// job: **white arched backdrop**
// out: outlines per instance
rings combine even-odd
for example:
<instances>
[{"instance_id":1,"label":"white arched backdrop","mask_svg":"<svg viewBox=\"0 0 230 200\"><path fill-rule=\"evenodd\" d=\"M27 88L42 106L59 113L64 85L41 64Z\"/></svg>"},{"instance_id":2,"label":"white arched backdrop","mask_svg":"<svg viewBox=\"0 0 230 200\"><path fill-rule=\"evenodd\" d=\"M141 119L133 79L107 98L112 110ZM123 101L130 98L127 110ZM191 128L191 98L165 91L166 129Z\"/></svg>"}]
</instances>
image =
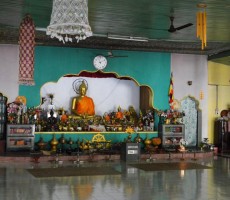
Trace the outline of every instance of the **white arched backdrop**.
<instances>
[{"instance_id":1,"label":"white arched backdrop","mask_svg":"<svg viewBox=\"0 0 230 200\"><path fill-rule=\"evenodd\" d=\"M122 110L128 110L129 106L133 106L137 113L139 113L140 101L140 87L134 81L130 80L125 80L114 78L100 78L78 77L62 77L56 82L48 82L41 87L40 96L46 99L44 104L41 107L44 109L48 109L48 105L50 104L50 99L48 98L49 94L54 94L53 104L55 107L55 109L60 109L62 108L70 113L71 109L71 104L73 96L74 97L78 95L74 92L72 84L77 79L84 79L88 82L88 87L87 96L91 97L94 101L96 115L102 115L106 112L116 111L119 106L120 106Z\"/></svg>"}]
</instances>

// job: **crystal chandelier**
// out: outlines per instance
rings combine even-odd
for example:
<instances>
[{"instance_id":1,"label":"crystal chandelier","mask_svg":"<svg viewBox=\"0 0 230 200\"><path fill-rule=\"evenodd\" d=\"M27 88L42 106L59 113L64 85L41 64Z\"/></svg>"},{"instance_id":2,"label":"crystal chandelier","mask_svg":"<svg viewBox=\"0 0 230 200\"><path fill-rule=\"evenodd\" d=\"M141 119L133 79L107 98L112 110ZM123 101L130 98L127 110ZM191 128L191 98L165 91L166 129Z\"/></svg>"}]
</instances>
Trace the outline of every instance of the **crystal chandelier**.
<instances>
[{"instance_id":1,"label":"crystal chandelier","mask_svg":"<svg viewBox=\"0 0 230 200\"><path fill-rule=\"evenodd\" d=\"M51 17L50 24L47 28L46 34L51 36L51 38L56 38L64 43L67 42L71 42L75 38L77 41L86 39L88 37L92 36L92 33L91 28L88 21L88 9L87 0L53 0L53 5Z\"/></svg>"}]
</instances>

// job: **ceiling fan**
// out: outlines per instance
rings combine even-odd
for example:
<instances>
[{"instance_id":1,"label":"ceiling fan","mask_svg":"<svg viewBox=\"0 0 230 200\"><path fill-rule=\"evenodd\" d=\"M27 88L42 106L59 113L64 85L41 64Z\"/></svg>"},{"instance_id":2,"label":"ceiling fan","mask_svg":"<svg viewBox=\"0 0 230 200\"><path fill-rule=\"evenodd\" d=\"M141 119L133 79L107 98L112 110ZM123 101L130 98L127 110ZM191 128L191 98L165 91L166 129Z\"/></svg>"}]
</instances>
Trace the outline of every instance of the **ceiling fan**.
<instances>
[{"instance_id":1,"label":"ceiling fan","mask_svg":"<svg viewBox=\"0 0 230 200\"><path fill-rule=\"evenodd\" d=\"M112 51L110 51L112 50L108 51L107 55L105 57L109 58L113 58L124 57L129 57L126 55L114 55Z\"/></svg>"},{"instance_id":2,"label":"ceiling fan","mask_svg":"<svg viewBox=\"0 0 230 200\"><path fill-rule=\"evenodd\" d=\"M173 24L174 18L172 15L170 18L171 24L169 30L168 28L168 32L173 33L177 31L178 30L180 30L188 27L194 25L192 23L188 23L184 25L180 26L176 28L175 28Z\"/></svg>"}]
</instances>

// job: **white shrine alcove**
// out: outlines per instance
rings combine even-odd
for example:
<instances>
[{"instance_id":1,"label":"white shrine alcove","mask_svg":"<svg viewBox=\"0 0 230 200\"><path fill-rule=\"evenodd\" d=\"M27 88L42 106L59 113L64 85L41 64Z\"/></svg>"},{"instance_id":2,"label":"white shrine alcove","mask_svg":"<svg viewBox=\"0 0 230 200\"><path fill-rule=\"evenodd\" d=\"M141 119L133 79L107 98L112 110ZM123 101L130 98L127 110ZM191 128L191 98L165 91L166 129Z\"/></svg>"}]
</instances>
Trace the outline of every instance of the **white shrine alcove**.
<instances>
[{"instance_id":1,"label":"white shrine alcove","mask_svg":"<svg viewBox=\"0 0 230 200\"><path fill-rule=\"evenodd\" d=\"M122 110L128 110L129 106L133 106L136 112L139 113L140 109L147 109L152 108L153 101L153 97L151 89L147 86L141 86L135 81L131 78L127 77L117 77L117 75L113 73L104 73L100 71L94 72L86 72L84 71L77 75L67 75L63 76L56 82L48 82L44 84L41 88L40 92L41 98L45 99L45 100L40 107L46 110L50 104L49 94L53 94L54 97L52 102L56 109L63 109L70 113L71 113L71 105L73 97L77 96L73 88L73 82L79 79L85 79L88 84L88 90L86 95L90 97L94 100L95 107L95 111L96 115L102 115L106 112L111 112L116 111L119 106L120 106Z\"/></svg>"}]
</instances>

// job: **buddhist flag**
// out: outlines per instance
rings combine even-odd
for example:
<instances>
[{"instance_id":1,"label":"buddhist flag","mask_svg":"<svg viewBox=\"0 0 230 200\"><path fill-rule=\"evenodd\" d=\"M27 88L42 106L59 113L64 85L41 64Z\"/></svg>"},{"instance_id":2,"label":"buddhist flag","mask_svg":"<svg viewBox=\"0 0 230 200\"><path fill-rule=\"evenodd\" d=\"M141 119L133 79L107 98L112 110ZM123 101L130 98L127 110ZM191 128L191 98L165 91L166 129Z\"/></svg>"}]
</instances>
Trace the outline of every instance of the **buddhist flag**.
<instances>
[{"instance_id":1,"label":"buddhist flag","mask_svg":"<svg viewBox=\"0 0 230 200\"><path fill-rule=\"evenodd\" d=\"M171 109L173 109L173 105L172 104L174 100L174 95L173 80L173 74L171 73L170 81L169 92L168 94L169 98L169 104Z\"/></svg>"}]
</instances>

